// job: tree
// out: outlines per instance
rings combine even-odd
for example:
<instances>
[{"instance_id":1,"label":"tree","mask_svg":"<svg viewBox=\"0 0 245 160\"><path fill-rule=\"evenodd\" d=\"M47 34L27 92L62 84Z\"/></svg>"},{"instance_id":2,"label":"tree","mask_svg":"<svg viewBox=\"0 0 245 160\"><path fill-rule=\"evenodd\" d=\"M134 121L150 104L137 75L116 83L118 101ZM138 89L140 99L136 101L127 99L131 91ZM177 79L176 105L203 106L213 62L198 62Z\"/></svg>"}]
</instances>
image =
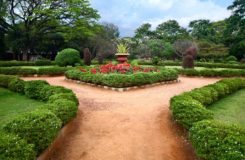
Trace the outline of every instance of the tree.
<instances>
[{"instance_id":1,"label":"tree","mask_svg":"<svg viewBox=\"0 0 245 160\"><path fill-rule=\"evenodd\" d=\"M178 40L176 41L175 41L173 46L174 46L175 53L180 57L184 57L183 56L185 53L187 49L192 48L196 48L196 51L198 51L198 48L195 42L188 40Z\"/></svg>"},{"instance_id":2,"label":"tree","mask_svg":"<svg viewBox=\"0 0 245 160\"><path fill-rule=\"evenodd\" d=\"M230 54L235 56L239 59L240 59L245 56L243 52L243 56L240 52L241 50L245 50L243 47L245 47L244 43L245 35L245 1L243 0L234 0L233 4L227 8L232 11L232 15L227 19L227 27L225 33L226 40L226 44L229 46L231 46ZM239 50L236 49L239 48Z\"/></svg>"},{"instance_id":3,"label":"tree","mask_svg":"<svg viewBox=\"0 0 245 160\"><path fill-rule=\"evenodd\" d=\"M140 40L144 39L148 39L152 38L153 34L154 34L151 30L151 24L147 23L144 23L146 24L142 24L139 28L136 29L135 34L135 38L138 39L142 39Z\"/></svg>"},{"instance_id":4,"label":"tree","mask_svg":"<svg viewBox=\"0 0 245 160\"><path fill-rule=\"evenodd\" d=\"M49 34L58 32L62 34L64 38L68 40L73 38L79 35L83 36L87 36L92 34L95 23L99 16L97 13L97 11L91 8L88 0L68 0L70 1L62 0L58 1L44 0L35 1L27 0L3 0L4 4L6 4L6 9L7 13L1 19L0 26L4 29L6 33L13 35L17 33L21 33L20 37L12 39L12 41L20 41L23 45L18 48L18 52L22 52L28 55L33 52L36 52L36 47L40 38Z\"/></svg>"},{"instance_id":5,"label":"tree","mask_svg":"<svg viewBox=\"0 0 245 160\"><path fill-rule=\"evenodd\" d=\"M180 27L177 21L173 20L170 20L168 21L158 25L155 31L156 34L159 39L163 39L165 41L170 42L172 43L178 39L188 38L189 34L188 34L187 30L182 27Z\"/></svg>"},{"instance_id":6,"label":"tree","mask_svg":"<svg viewBox=\"0 0 245 160\"><path fill-rule=\"evenodd\" d=\"M191 30L191 34L195 39L199 40L204 39L213 41L213 36L215 32L210 21L205 19L201 19L199 20L195 20L190 22L189 26Z\"/></svg>"}]
</instances>

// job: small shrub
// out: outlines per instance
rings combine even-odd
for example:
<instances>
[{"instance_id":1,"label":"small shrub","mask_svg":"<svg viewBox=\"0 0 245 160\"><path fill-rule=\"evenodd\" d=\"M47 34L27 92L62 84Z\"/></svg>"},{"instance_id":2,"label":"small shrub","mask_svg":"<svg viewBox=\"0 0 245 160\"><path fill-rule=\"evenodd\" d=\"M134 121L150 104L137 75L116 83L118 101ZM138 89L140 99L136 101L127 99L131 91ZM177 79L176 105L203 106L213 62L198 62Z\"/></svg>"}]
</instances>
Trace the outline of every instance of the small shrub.
<instances>
[{"instance_id":1,"label":"small shrub","mask_svg":"<svg viewBox=\"0 0 245 160\"><path fill-rule=\"evenodd\" d=\"M88 66L92 65L91 64L91 58L92 60L91 54L88 48L85 48L83 52L84 64Z\"/></svg>"},{"instance_id":2,"label":"small shrub","mask_svg":"<svg viewBox=\"0 0 245 160\"><path fill-rule=\"evenodd\" d=\"M0 159L3 160L32 160L36 159L36 153L34 150L34 146L33 144L29 144L23 139L15 135L2 132L0 132Z\"/></svg>"},{"instance_id":3,"label":"small shrub","mask_svg":"<svg viewBox=\"0 0 245 160\"><path fill-rule=\"evenodd\" d=\"M205 108L200 102L189 97L184 97L182 96L178 98L174 97L173 98L171 101L171 108L173 116L177 122L184 126L184 127L188 129L189 128L195 123L202 120L208 119L212 119L212 113Z\"/></svg>"},{"instance_id":4,"label":"small shrub","mask_svg":"<svg viewBox=\"0 0 245 160\"><path fill-rule=\"evenodd\" d=\"M245 139L244 134L245 136L245 130L234 125L229 125L214 121L210 121L204 120L206 121L201 121L195 124L190 130L190 139L192 143L196 150L196 154L201 158L205 160L241 160L245 158L245 154L244 156L245 150Z\"/></svg>"},{"instance_id":5,"label":"small shrub","mask_svg":"<svg viewBox=\"0 0 245 160\"><path fill-rule=\"evenodd\" d=\"M47 111L35 110L37 111L28 112L24 114L14 118L5 124L4 123L3 129L5 132L15 134L22 138L26 140L28 144L34 144L35 151L39 154L50 145L54 138L55 138L61 127L61 121L51 112Z\"/></svg>"},{"instance_id":6,"label":"small shrub","mask_svg":"<svg viewBox=\"0 0 245 160\"><path fill-rule=\"evenodd\" d=\"M67 89L61 86L57 86L43 85L45 86L41 86L43 87L39 90L40 100L47 101L48 101L51 96L55 94L64 93L71 93L73 92L69 89Z\"/></svg>"},{"instance_id":7,"label":"small shrub","mask_svg":"<svg viewBox=\"0 0 245 160\"><path fill-rule=\"evenodd\" d=\"M160 63L160 58L158 57L153 57L152 60L152 64L154 65L158 65L159 61Z\"/></svg>"},{"instance_id":8,"label":"small shrub","mask_svg":"<svg viewBox=\"0 0 245 160\"><path fill-rule=\"evenodd\" d=\"M59 119L61 119L63 125L65 125L67 123L76 116L78 108L76 104L72 101L68 100L59 99L53 102L42 106L41 109L47 109L54 113Z\"/></svg>"},{"instance_id":9,"label":"small shrub","mask_svg":"<svg viewBox=\"0 0 245 160\"><path fill-rule=\"evenodd\" d=\"M49 101L47 102L52 103L55 101L59 99L69 100L74 102L74 104L75 102L77 106L79 103L79 102L75 94L73 93L59 93L57 94L58 93L54 94L53 95L49 97Z\"/></svg>"},{"instance_id":10,"label":"small shrub","mask_svg":"<svg viewBox=\"0 0 245 160\"><path fill-rule=\"evenodd\" d=\"M237 58L234 56L230 56L225 59L227 62L233 61L237 62Z\"/></svg>"},{"instance_id":11,"label":"small shrub","mask_svg":"<svg viewBox=\"0 0 245 160\"><path fill-rule=\"evenodd\" d=\"M44 95L40 94L44 86L48 85L49 84L45 81L41 80L36 80L34 81L29 81L25 82L25 95L30 98L35 99L40 99L40 101L43 97L42 96Z\"/></svg>"},{"instance_id":12,"label":"small shrub","mask_svg":"<svg viewBox=\"0 0 245 160\"><path fill-rule=\"evenodd\" d=\"M9 89L15 92L17 92L23 94L24 94L25 86L25 81L18 78L11 80L8 86Z\"/></svg>"},{"instance_id":13,"label":"small shrub","mask_svg":"<svg viewBox=\"0 0 245 160\"><path fill-rule=\"evenodd\" d=\"M0 87L8 88L10 82L13 80L17 79L17 77L15 76L5 75L1 75L0 73Z\"/></svg>"},{"instance_id":14,"label":"small shrub","mask_svg":"<svg viewBox=\"0 0 245 160\"><path fill-rule=\"evenodd\" d=\"M130 64L134 66L138 66L139 64L138 65L138 60L133 60L133 62L132 60Z\"/></svg>"},{"instance_id":15,"label":"small shrub","mask_svg":"<svg viewBox=\"0 0 245 160\"><path fill-rule=\"evenodd\" d=\"M65 49L59 52L56 57L55 60L56 64L63 67L64 66L69 66L67 65L75 66L75 64L80 62L81 58L80 60L80 55L79 51L76 50L71 48L66 48L68 49Z\"/></svg>"}]
</instances>

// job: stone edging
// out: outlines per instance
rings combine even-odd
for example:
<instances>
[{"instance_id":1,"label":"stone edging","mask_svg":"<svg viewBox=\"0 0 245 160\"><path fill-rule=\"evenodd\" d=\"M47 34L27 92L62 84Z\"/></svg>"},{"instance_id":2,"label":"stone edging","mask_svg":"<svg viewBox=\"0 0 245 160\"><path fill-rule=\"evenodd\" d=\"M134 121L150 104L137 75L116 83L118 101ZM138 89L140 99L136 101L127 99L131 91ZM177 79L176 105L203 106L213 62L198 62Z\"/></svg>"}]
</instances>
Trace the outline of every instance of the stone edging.
<instances>
[{"instance_id":1,"label":"stone edging","mask_svg":"<svg viewBox=\"0 0 245 160\"><path fill-rule=\"evenodd\" d=\"M98 85L92 83L88 83L76 80L69 79L65 78L66 81L74 82L78 84L82 84L91 86L105 89L115 91L122 92L131 90L136 89L140 89L147 88L160 85L167 84L179 83L181 81L177 79L178 80L176 80L161 82L150 84L139 86L128 87L122 88L118 88L106 86Z\"/></svg>"}]
</instances>

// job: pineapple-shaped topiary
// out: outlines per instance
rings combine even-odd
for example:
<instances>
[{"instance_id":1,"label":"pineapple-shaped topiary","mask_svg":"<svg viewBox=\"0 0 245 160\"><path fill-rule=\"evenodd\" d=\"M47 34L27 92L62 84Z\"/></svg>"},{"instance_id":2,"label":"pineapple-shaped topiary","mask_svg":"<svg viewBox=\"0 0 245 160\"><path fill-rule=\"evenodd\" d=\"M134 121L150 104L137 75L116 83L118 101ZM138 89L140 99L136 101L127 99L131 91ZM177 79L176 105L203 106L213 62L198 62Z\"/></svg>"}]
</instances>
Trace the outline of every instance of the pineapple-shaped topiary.
<instances>
[{"instance_id":1,"label":"pineapple-shaped topiary","mask_svg":"<svg viewBox=\"0 0 245 160\"><path fill-rule=\"evenodd\" d=\"M92 58L91 54L89 50L89 48L85 48L83 52L83 54L84 64L90 66L91 64L91 58Z\"/></svg>"},{"instance_id":2,"label":"pineapple-shaped topiary","mask_svg":"<svg viewBox=\"0 0 245 160\"><path fill-rule=\"evenodd\" d=\"M182 63L183 68L194 68L194 60L197 53L197 51L196 47L192 47L188 48L185 52L183 56L183 65Z\"/></svg>"}]
</instances>

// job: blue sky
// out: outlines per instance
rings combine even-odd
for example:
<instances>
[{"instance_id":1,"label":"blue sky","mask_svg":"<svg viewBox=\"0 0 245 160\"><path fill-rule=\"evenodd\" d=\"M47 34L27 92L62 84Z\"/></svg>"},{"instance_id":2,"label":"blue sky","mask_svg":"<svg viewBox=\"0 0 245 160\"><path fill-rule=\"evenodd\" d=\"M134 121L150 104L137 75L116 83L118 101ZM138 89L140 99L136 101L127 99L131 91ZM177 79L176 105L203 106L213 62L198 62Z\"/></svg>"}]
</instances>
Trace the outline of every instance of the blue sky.
<instances>
[{"instance_id":1,"label":"blue sky","mask_svg":"<svg viewBox=\"0 0 245 160\"><path fill-rule=\"evenodd\" d=\"M113 23L119 27L121 36L133 36L135 29L139 27L142 23L148 23L152 24L152 27L154 28L159 24L168 20L173 19L177 20L182 27L187 27L189 22L196 19L210 19L211 21L215 21L223 19L229 17L230 13L226 8L232 4L233 0L91 0L92 7L98 10L101 17L100 22L109 22Z\"/></svg>"}]
</instances>

